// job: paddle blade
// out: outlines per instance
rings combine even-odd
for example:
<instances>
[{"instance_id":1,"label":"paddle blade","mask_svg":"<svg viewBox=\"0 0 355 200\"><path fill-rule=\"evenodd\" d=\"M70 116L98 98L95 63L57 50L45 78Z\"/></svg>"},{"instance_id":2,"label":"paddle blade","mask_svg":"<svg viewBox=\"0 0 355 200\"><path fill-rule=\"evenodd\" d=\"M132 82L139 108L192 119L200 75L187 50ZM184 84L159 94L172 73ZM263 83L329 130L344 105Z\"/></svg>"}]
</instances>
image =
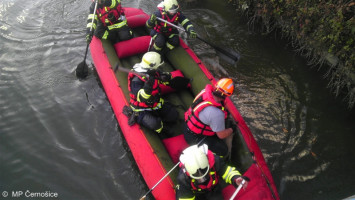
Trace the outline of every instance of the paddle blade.
<instances>
[{"instance_id":1,"label":"paddle blade","mask_svg":"<svg viewBox=\"0 0 355 200\"><path fill-rule=\"evenodd\" d=\"M79 63L76 69L76 76L79 78L85 78L88 74L88 67L85 61L84 61L80 63Z\"/></svg>"},{"instance_id":2,"label":"paddle blade","mask_svg":"<svg viewBox=\"0 0 355 200\"><path fill-rule=\"evenodd\" d=\"M236 52L232 50L229 50L229 49L222 52L217 50L216 48L217 51L216 51L219 57L229 64L231 64L233 66L238 62L241 56ZM227 56L226 51L228 51L228 55Z\"/></svg>"},{"instance_id":3,"label":"paddle blade","mask_svg":"<svg viewBox=\"0 0 355 200\"><path fill-rule=\"evenodd\" d=\"M204 42L214 48L223 59L227 62L233 65L240 59L240 54L230 49L227 49L219 47L209 42L198 36L197 37L198 39Z\"/></svg>"}]
</instances>

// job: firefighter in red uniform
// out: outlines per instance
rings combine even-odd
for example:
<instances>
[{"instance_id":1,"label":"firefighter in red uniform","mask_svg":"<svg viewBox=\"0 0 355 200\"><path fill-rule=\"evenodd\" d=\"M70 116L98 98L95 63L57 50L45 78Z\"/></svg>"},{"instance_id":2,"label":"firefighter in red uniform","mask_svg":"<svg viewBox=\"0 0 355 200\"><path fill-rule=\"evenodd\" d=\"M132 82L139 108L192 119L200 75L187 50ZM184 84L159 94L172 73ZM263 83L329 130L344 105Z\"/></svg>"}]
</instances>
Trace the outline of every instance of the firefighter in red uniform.
<instances>
[{"instance_id":1,"label":"firefighter in red uniform","mask_svg":"<svg viewBox=\"0 0 355 200\"><path fill-rule=\"evenodd\" d=\"M178 113L173 104L164 101L164 100L161 96L159 84L163 83L168 84L171 79L171 74L168 72L162 72L156 69L163 64L160 54L156 52L148 52L143 55L141 62L134 65L132 71L145 74L146 75L141 76L136 73L129 73L128 78L128 87L130 94L130 109L134 113L130 112L125 106L124 114L130 117L129 125L132 125L136 122L158 133L160 137L165 138L171 136L171 132L166 123L175 122L178 117Z\"/></svg>"},{"instance_id":2,"label":"firefighter in red uniform","mask_svg":"<svg viewBox=\"0 0 355 200\"><path fill-rule=\"evenodd\" d=\"M95 6L95 1L91 4L90 9L90 14L88 15L87 26L87 34L86 39L89 44L91 42L92 36L90 32L90 28L92 27L94 31L94 35L99 38L109 40L114 44L120 41L131 39L134 36L130 28L127 24L127 20L126 20L123 8L122 8L120 0L98 0L98 6L95 15L93 14ZM94 17L94 22L92 25L92 20Z\"/></svg>"},{"instance_id":3,"label":"firefighter in red uniform","mask_svg":"<svg viewBox=\"0 0 355 200\"><path fill-rule=\"evenodd\" d=\"M161 4L163 5L161 6L158 5L158 11L154 12L151 16L147 21L146 24L148 28L152 29L150 34L154 40L154 43L152 49L154 51L161 53L165 45L170 51L174 48L179 45L178 30L170 25L157 19L157 17L161 18L176 25L181 24L189 34L190 38L195 38L198 36L194 30L193 26L189 20L179 11L178 12L179 6L177 0L164 0Z\"/></svg>"},{"instance_id":4,"label":"firefighter in red uniform","mask_svg":"<svg viewBox=\"0 0 355 200\"><path fill-rule=\"evenodd\" d=\"M232 184L237 188L242 182L244 178L245 182L243 185L244 190L247 187L249 179L246 177L241 176L240 172L233 167L226 165L224 161L218 156L214 154L209 150L207 144L200 145L202 146L194 145L189 147L183 151L180 157L180 168L177 180L178 184L176 188L176 200L194 200L223 199L221 191L220 181L223 179L227 184Z\"/></svg>"},{"instance_id":5,"label":"firefighter in red uniform","mask_svg":"<svg viewBox=\"0 0 355 200\"><path fill-rule=\"evenodd\" d=\"M226 143L222 140L232 135L236 128L236 125L229 120L227 120L227 112L224 107L224 102L226 97L232 95L234 90L234 84L232 80L228 78L224 78L219 80L215 86L208 84L195 98L190 108L185 113L185 118L186 126L184 130L184 136L186 141L191 145L196 144L204 138L205 143L208 145L211 151L222 157L228 156L228 148ZM228 123L228 127L226 127L226 120Z\"/></svg>"}]
</instances>

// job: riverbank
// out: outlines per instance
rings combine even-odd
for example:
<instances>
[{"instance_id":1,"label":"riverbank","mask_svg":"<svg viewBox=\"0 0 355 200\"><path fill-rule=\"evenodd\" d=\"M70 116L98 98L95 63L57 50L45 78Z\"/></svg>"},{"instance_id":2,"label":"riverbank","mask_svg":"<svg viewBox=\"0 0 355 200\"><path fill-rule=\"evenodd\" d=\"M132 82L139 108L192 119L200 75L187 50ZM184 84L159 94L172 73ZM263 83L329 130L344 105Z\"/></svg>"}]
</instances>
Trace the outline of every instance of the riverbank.
<instances>
[{"instance_id":1,"label":"riverbank","mask_svg":"<svg viewBox=\"0 0 355 200\"><path fill-rule=\"evenodd\" d=\"M321 75L329 81L328 86L333 93L346 101L350 110L355 104L355 52L354 48L355 40L355 20L354 16L355 10L355 3L351 1L346 1L342 0L338 1L325 0L313 2L306 1L284 0L271 0L267 1L247 0L228 0L229 3L234 5L237 11L242 13L246 16L249 26L263 34L269 34L275 32L279 33L280 37L286 37L290 42L297 53L308 59L308 63L310 67L326 68L325 73Z\"/></svg>"}]
</instances>

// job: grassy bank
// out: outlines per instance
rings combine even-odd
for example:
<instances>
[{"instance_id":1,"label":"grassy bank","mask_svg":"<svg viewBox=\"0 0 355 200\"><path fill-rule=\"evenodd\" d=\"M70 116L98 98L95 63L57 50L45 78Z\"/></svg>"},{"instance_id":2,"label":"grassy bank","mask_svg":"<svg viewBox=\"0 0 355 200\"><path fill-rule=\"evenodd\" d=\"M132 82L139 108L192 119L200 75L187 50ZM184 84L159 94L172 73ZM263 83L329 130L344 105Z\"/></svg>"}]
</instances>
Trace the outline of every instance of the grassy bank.
<instances>
[{"instance_id":1,"label":"grassy bank","mask_svg":"<svg viewBox=\"0 0 355 200\"><path fill-rule=\"evenodd\" d=\"M347 101L349 108L353 108L355 103L355 52L354 48L355 40L355 20L354 16L355 10L355 2L347 0L316 0L318 1L296 0L226 0L234 5L238 12L242 12L247 18L250 26L259 30L264 34L268 34L274 31L280 32L283 36L288 38L297 52L302 55L308 58L310 66L327 67L327 72L324 76L329 80L329 87L337 97L339 95Z\"/></svg>"}]
</instances>

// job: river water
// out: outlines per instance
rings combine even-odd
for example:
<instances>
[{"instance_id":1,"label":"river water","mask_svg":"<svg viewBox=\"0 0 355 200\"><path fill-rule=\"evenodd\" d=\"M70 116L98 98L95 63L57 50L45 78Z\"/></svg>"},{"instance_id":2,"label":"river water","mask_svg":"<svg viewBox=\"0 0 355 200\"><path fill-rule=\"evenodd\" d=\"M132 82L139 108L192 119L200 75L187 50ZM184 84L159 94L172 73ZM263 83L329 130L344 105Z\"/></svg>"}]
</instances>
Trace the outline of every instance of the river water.
<instances>
[{"instance_id":1,"label":"river water","mask_svg":"<svg viewBox=\"0 0 355 200\"><path fill-rule=\"evenodd\" d=\"M83 60L86 44L85 39L85 28L90 0L68 0L56 1L34 0L1 0L0 5L0 191L0 199L10 199L20 191L28 194L40 192L59 196L48 199L138 199L148 190L137 168L121 133L112 110L103 90L92 68L90 54L86 62L91 66L91 72L86 80L78 80L74 73L76 66ZM269 166L279 192L281 199L307 199L312 200L341 199L355 194L355 123L354 111L347 110L346 103L333 96L327 88L327 83L316 68L310 68L305 60L297 55L278 36L263 36L252 31L231 7L222 2L210 0L201 1L190 0L182 5L183 11L193 22L197 31L201 36L218 45L238 50L243 55L237 66L230 66L220 61L211 48L197 41L189 42L192 47L217 77L230 76L236 79L237 91L233 99L256 138ZM123 1L123 6L138 7L149 13L153 12L158 2L154 0ZM19 199L29 199L22 195ZM5 198L7 191L9 196Z\"/></svg>"}]
</instances>

